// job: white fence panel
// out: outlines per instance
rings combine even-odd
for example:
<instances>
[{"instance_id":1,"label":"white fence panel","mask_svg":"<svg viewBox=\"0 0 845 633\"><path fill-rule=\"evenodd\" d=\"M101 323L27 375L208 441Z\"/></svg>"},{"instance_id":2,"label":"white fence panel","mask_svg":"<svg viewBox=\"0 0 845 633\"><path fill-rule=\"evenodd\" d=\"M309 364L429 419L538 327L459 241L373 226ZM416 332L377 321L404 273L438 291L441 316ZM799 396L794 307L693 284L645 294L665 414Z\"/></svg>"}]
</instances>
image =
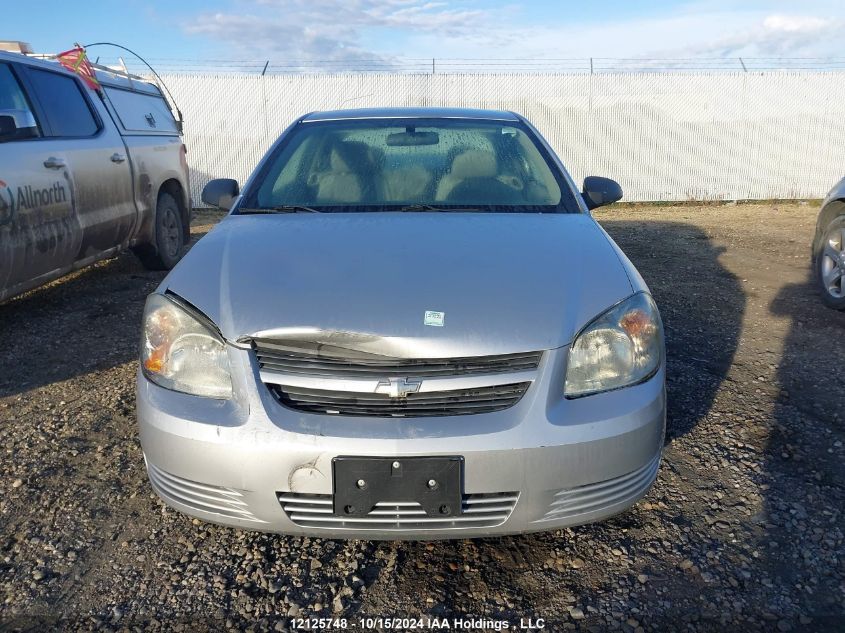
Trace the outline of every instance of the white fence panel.
<instances>
[{"instance_id":1,"label":"white fence panel","mask_svg":"<svg viewBox=\"0 0 845 633\"><path fill-rule=\"evenodd\" d=\"M548 139L578 182L586 175L605 175L619 180L629 201L719 200L822 197L845 173L841 158L845 151L845 72L754 72L750 73L472 74L202 75L176 74L163 76L185 116L185 136L192 173L192 196L199 203L201 189L210 178L226 176L244 181L269 146L298 115L315 110L380 106L447 106L507 109L524 114Z\"/></svg>"}]
</instances>

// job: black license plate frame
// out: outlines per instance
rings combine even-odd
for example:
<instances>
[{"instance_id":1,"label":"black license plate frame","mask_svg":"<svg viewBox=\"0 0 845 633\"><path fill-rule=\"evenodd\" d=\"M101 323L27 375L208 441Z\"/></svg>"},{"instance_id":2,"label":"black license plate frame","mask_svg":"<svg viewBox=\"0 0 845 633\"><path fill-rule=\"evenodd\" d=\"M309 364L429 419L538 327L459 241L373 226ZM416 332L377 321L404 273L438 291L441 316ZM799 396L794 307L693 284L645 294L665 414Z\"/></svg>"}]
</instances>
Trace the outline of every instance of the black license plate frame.
<instances>
[{"instance_id":1,"label":"black license plate frame","mask_svg":"<svg viewBox=\"0 0 845 633\"><path fill-rule=\"evenodd\" d=\"M353 518L365 518L378 502L401 503L417 502L426 513L427 517L445 518L459 516L462 512L463 472L464 461L462 456L409 457L394 458L338 456L333 459L334 514L338 517Z\"/></svg>"}]
</instances>

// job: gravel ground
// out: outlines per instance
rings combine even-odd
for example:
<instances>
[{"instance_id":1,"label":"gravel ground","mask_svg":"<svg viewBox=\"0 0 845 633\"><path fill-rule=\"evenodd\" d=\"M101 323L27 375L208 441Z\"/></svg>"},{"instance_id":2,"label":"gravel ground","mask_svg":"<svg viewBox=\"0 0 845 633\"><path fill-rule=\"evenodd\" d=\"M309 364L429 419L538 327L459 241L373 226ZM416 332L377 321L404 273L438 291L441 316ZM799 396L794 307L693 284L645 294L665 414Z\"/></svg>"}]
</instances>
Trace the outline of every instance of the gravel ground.
<instances>
[{"instance_id":1,"label":"gravel ground","mask_svg":"<svg viewBox=\"0 0 845 633\"><path fill-rule=\"evenodd\" d=\"M130 254L110 260L0 306L0 587L0 629L218 630L225 628L289 631L293 615L348 617L403 615L446 617L480 616L518 623L543 617L547 630L698 631L841 631L845 625L845 467L843 461L845 314L823 308L807 278L809 245L818 208L814 205L764 204L731 206L636 206L605 209L597 216L639 268L655 294L666 324L669 364L669 429L660 476L648 496L630 511L601 524L521 537L430 543L339 541L266 535L207 525L162 507L147 482L134 419L134 377L142 304L163 275L145 271ZM217 216L205 212L195 221L194 234L202 235Z\"/></svg>"}]
</instances>

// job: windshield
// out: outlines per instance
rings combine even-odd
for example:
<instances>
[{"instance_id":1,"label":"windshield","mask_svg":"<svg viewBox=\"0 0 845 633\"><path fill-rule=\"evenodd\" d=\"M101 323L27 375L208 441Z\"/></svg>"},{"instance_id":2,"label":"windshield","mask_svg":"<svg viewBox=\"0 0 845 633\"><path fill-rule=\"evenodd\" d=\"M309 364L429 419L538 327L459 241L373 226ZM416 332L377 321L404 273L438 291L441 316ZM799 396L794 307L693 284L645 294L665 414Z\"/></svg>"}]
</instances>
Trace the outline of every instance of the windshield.
<instances>
[{"instance_id":1,"label":"windshield","mask_svg":"<svg viewBox=\"0 0 845 633\"><path fill-rule=\"evenodd\" d=\"M277 211L338 212L375 211L397 211L580 212L571 190L528 128L519 122L458 119L371 119L306 122L297 125L269 159L242 200L238 213Z\"/></svg>"}]
</instances>

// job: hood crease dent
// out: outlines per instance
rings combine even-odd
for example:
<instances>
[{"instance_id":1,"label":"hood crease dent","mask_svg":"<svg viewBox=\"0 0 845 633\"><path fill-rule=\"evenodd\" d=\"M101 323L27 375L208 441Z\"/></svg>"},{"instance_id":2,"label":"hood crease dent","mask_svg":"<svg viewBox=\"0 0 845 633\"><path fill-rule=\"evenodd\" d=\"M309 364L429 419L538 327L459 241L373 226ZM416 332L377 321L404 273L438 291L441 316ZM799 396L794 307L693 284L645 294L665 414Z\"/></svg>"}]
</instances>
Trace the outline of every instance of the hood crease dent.
<instances>
[{"instance_id":1,"label":"hood crease dent","mask_svg":"<svg viewBox=\"0 0 845 633\"><path fill-rule=\"evenodd\" d=\"M578 331L600 313L635 291L612 243L590 216L581 214L377 213L227 216L193 247L191 253L168 275L166 288L196 306L217 325L226 340L240 346L254 339L309 344L397 358L438 358L503 354L553 349L569 344ZM442 327L424 324L427 311L443 312Z\"/></svg>"}]
</instances>

